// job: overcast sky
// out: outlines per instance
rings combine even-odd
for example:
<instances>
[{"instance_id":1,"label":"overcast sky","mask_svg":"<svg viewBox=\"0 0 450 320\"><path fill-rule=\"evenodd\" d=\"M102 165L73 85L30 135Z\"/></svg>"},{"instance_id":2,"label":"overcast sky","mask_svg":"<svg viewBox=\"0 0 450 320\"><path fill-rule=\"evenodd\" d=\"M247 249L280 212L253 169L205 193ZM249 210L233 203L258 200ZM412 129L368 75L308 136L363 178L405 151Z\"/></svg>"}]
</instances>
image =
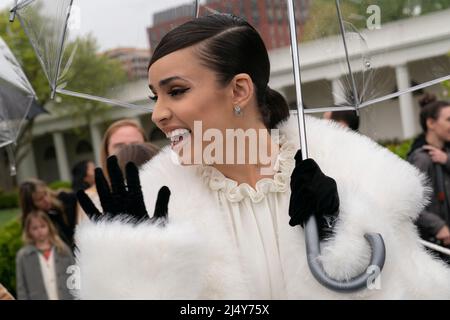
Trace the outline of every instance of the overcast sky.
<instances>
[{"instance_id":1,"label":"overcast sky","mask_svg":"<svg viewBox=\"0 0 450 320\"><path fill-rule=\"evenodd\" d=\"M195 2L191 0L85 0L74 0L73 4L75 8L72 12L74 19L73 21L76 32L83 34L90 32L98 39L102 50L122 46L126 46L148 48L148 42L146 34L146 28L152 24L153 14L166 9L184 4ZM14 0L0 0L0 9L9 8L14 4ZM62 0L38 0L50 3Z\"/></svg>"}]
</instances>

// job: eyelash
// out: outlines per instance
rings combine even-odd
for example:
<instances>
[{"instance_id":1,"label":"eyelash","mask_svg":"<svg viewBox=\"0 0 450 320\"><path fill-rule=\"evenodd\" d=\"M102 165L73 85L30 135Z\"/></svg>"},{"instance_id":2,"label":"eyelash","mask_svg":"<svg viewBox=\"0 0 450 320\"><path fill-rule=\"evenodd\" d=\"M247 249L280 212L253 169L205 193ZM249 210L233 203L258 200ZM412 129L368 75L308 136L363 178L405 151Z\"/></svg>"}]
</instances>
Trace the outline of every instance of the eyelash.
<instances>
[{"instance_id":1,"label":"eyelash","mask_svg":"<svg viewBox=\"0 0 450 320\"><path fill-rule=\"evenodd\" d=\"M175 96L185 93L191 88L185 88L181 89L173 89L167 93L172 97L176 97ZM149 99L155 102L157 101L158 97L159 96L155 95L153 96L149 96Z\"/></svg>"}]
</instances>

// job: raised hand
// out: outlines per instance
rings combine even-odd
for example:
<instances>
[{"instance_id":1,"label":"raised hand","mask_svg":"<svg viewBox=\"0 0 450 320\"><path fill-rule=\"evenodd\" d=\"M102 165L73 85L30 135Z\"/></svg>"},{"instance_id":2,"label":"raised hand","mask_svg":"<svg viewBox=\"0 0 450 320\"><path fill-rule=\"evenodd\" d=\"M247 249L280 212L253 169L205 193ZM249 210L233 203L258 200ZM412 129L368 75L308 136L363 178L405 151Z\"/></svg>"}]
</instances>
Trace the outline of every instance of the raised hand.
<instances>
[{"instance_id":1,"label":"raised hand","mask_svg":"<svg viewBox=\"0 0 450 320\"><path fill-rule=\"evenodd\" d=\"M291 193L289 210L289 214L291 218L289 222L291 226L301 225L303 228L305 223L312 214L316 216L320 240L332 234L334 224L339 214L339 197L335 180L325 175L321 170L317 163L312 159L302 160L301 150L298 150L295 157L296 165L291 176Z\"/></svg>"},{"instance_id":2,"label":"raised hand","mask_svg":"<svg viewBox=\"0 0 450 320\"><path fill-rule=\"evenodd\" d=\"M107 168L111 183L111 189L103 173L102 169L96 167L95 174L95 178L97 190L104 215L99 211L84 191L80 190L77 194L77 196L81 206L91 220L104 216L109 219L113 218L119 215L125 215L131 217L130 221L136 223L148 220L154 223L157 222L163 224L167 221L168 213L168 204L170 196L170 190L165 185L159 190L154 212L153 217L149 218L145 205L141 188L138 169L134 163L130 162L125 166L126 176L126 183L120 168L116 156L112 156L107 159Z\"/></svg>"}]
</instances>

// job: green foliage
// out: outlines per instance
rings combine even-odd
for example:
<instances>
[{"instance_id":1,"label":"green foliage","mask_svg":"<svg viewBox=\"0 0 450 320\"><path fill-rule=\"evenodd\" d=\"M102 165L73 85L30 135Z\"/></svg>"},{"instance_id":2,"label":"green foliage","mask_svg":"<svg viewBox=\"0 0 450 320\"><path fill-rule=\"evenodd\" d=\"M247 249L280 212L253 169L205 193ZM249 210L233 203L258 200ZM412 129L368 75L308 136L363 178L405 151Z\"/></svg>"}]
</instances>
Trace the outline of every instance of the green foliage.
<instances>
[{"instance_id":1,"label":"green foliage","mask_svg":"<svg viewBox=\"0 0 450 320\"><path fill-rule=\"evenodd\" d=\"M0 195L0 210L5 209L16 208L19 206L18 199L18 193L16 192L1 192Z\"/></svg>"},{"instance_id":2,"label":"green foliage","mask_svg":"<svg viewBox=\"0 0 450 320\"><path fill-rule=\"evenodd\" d=\"M4 209L0 210L0 227L9 222L20 215L20 209L18 208L11 208L9 209Z\"/></svg>"},{"instance_id":3,"label":"green foliage","mask_svg":"<svg viewBox=\"0 0 450 320\"><path fill-rule=\"evenodd\" d=\"M68 44L64 53L63 61L68 61L71 54L75 52L74 57L66 73L62 79L60 85L64 86L67 90L99 96L108 97L110 91L127 82L127 76L119 61L109 58L105 55L99 53L98 46L96 39L89 35L78 39L72 43ZM67 96L61 96L62 102L54 110L60 114L68 114L77 119L81 120L85 117L101 114L111 106L100 102L92 101L87 101L83 99Z\"/></svg>"},{"instance_id":4,"label":"green foliage","mask_svg":"<svg viewBox=\"0 0 450 320\"><path fill-rule=\"evenodd\" d=\"M55 181L49 184L48 185L50 189L55 190L66 189L70 190L71 188L71 182L65 181Z\"/></svg>"},{"instance_id":5,"label":"green foliage","mask_svg":"<svg viewBox=\"0 0 450 320\"><path fill-rule=\"evenodd\" d=\"M9 13L7 10L0 12L0 35L6 43L13 53L23 69L27 77L36 93L41 105L44 105L50 96L50 88L48 82L31 45L17 18L13 23L9 22Z\"/></svg>"},{"instance_id":6,"label":"green foliage","mask_svg":"<svg viewBox=\"0 0 450 320\"><path fill-rule=\"evenodd\" d=\"M0 228L0 282L16 297L16 287L15 264L15 257L18 250L22 247L21 232L22 232L20 223L19 219L15 219Z\"/></svg>"},{"instance_id":7,"label":"green foliage","mask_svg":"<svg viewBox=\"0 0 450 320\"><path fill-rule=\"evenodd\" d=\"M435 0L431 1L425 0L421 1L401 0L360 0L356 1L340 1L342 16L344 21L351 24L357 28L361 29L366 27L366 22L372 13L367 13L368 6L377 5L380 9L381 24L412 17L450 8L450 0ZM311 3L309 16L304 29L303 41L308 41L332 35L336 35L340 33L335 2L328 0L316 0Z\"/></svg>"},{"instance_id":8,"label":"green foliage","mask_svg":"<svg viewBox=\"0 0 450 320\"><path fill-rule=\"evenodd\" d=\"M410 139L402 141L397 140L385 141L379 142L381 145L387 148L401 158L406 160L407 154L409 151L411 147L413 140L414 139Z\"/></svg>"}]
</instances>

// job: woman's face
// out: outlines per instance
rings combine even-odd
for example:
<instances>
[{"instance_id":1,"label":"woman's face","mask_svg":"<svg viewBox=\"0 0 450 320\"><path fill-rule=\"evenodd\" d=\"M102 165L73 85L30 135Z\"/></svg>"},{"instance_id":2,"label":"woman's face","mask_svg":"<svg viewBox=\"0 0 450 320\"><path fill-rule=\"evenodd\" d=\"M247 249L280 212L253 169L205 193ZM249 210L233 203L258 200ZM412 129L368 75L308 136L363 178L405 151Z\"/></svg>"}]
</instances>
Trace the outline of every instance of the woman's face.
<instances>
[{"instance_id":1,"label":"woman's face","mask_svg":"<svg viewBox=\"0 0 450 320\"><path fill-rule=\"evenodd\" d=\"M93 162L89 162L87 163L86 172L86 176L84 177L84 181L91 186L95 183L95 165Z\"/></svg>"},{"instance_id":2,"label":"woman's face","mask_svg":"<svg viewBox=\"0 0 450 320\"><path fill-rule=\"evenodd\" d=\"M442 140L448 142L450 141L450 106L448 106L441 109L438 119L436 121L432 122L432 127L436 135Z\"/></svg>"},{"instance_id":3,"label":"woman's face","mask_svg":"<svg viewBox=\"0 0 450 320\"><path fill-rule=\"evenodd\" d=\"M46 211L50 210L52 205L51 202L50 196L48 192L45 188L41 187L37 187L36 191L34 192L32 196L35 207L40 210Z\"/></svg>"},{"instance_id":4,"label":"woman's face","mask_svg":"<svg viewBox=\"0 0 450 320\"><path fill-rule=\"evenodd\" d=\"M49 235L49 228L47 223L42 219L38 217L33 217L30 222L29 229L29 233L32 239L36 242L42 242L47 240Z\"/></svg>"},{"instance_id":5,"label":"woman's face","mask_svg":"<svg viewBox=\"0 0 450 320\"><path fill-rule=\"evenodd\" d=\"M136 143L144 143L144 138L141 133L136 127L130 126L124 126L120 127L111 134L107 150L108 150L108 156L116 154L123 145L131 144Z\"/></svg>"},{"instance_id":6,"label":"woman's face","mask_svg":"<svg viewBox=\"0 0 450 320\"><path fill-rule=\"evenodd\" d=\"M192 47L188 47L165 56L155 62L149 69L149 86L154 96L150 98L156 101L151 120L169 137L175 135L171 140L172 149L180 154L182 146L185 150L190 150L191 155L188 159L184 156L182 161L185 165L189 161L194 161L194 157L198 156L199 148L194 148L194 144L201 139L203 148L211 142L204 142L202 138L205 131L212 128L224 133L227 128L233 129L239 127L233 112L233 90L230 85L223 86L218 81L215 72L201 64L200 59L196 56ZM195 131L193 123L197 121L201 121L201 130L197 122ZM202 161L204 155L200 155Z\"/></svg>"}]
</instances>

